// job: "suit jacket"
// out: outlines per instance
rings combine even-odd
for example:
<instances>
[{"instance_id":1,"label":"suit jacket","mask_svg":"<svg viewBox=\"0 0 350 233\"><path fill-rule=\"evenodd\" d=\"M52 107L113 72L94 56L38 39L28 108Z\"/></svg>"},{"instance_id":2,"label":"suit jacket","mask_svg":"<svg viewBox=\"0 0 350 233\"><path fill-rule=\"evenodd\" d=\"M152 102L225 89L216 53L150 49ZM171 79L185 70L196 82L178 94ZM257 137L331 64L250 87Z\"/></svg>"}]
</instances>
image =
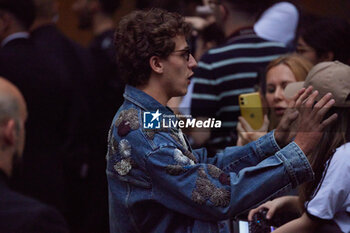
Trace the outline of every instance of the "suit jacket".
<instances>
[{"instance_id":1,"label":"suit jacket","mask_svg":"<svg viewBox=\"0 0 350 233\"><path fill-rule=\"evenodd\" d=\"M68 232L67 226L62 216L53 208L13 191L8 187L7 178L4 173L0 170L0 232L3 233L64 233Z\"/></svg>"},{"instance_id":2,"label":"suit jacket","mask_svg":"<svg viewBox=\"0 0 350 233\"><path fill-rule=\"evenodd\" d=\"M96 130L97 134L102 136L97 138L96 145L96 150L107 154L106 140L106 132L108 132L110 125L116 112L123 102L124 101L123 94L125 85L119 77L116 59L116 49L114 45L114 30L108 30L94 37L89 47L92 55L98 76L95 92L100 98L94 98L95 102L93 104L95 111L92 113L96 123ZM105 167L105 161L103 161L103 167Z\"/></svg>"},{"instance_id":3,"label":"suit jacket","mask_svg":"<svg viewBox=\"0 0 350 233\"><path fill-rule=\"evenodd\" d=\"M102 225L107 226L108 215L107 194L106 190L107 186L105 175L105 152L101 151L97 151L92 148L99 141L103 140L103 149L106 148L106 137L108 127L102 135L95 131L99 120L94 117L98 113L94 107L97 99L103 99L99 94L101 80L97 80L95 73L95 68L92 57L89 50L82 47L61 33L54 24L39 27L31 32L31 38L40 54L47 56L54 55L55 66L65 73L65 86L69 87L74 90L73 92L79 95L82 100L72 111L77 116L70 126L70 134L72 138L71 142L75 142L71 151L69 158L73 159L66 166L66 171L67 202L70 208L65 216L74 230L85 232L101 232ZM97 174L94 169L97 163L95 159L96 156L100 165L101 163L103 167ZM82 164L87 165L88 169L82 169ZM75 174L80 170L83 174ZM84 142L90 142L88 147ZM70 174L74 174L75 180ZM101 211L101 206L105 207ZM98 182L91 182L97 180Z\"/></svg>"},{"instance_id":4,"label":"suit jacket","mask_svg":"<svg viewBox=\"0 0 350 233\"><path fill-rule=\"evenodd\" d=\"M31 39L34 44L36 49L40 55L50 60L51 65L61 73L61 82L65 90L68 90L73 96L75 102L71 104L70 113L71 117L67 129L68 131L66 140L68 148L70 162L67 168L70 173L75 173L76 176L81 176L81 165L88 161L88 156L90 149L90 145L88 133L91 131L92 118L90 117L91 113L90 100L93 95L95 87L94 83L95 79L95 70L90 52L68 38L60 32L54 24L50 24L37 28L31 32Z\"/></svg>"}]
</instances>

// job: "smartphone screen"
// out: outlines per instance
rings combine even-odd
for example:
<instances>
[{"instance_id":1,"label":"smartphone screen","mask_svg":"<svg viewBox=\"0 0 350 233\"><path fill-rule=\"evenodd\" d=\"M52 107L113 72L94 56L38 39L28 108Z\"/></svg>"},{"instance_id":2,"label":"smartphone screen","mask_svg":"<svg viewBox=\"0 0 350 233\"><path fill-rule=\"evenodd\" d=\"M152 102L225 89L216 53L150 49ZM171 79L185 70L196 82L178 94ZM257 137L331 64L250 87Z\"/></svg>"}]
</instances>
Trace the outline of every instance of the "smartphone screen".
<instances>
[{"instance_id":1,"label":"smartphone screen","mask_svg":"<svg viewBox=\"0 0 350 233\"><path fill-rule=\"evenodd\" d=\"M249 233L249 226L248 222L244 221L239 221L239 233Z\"/></svg>"}]
</instances>

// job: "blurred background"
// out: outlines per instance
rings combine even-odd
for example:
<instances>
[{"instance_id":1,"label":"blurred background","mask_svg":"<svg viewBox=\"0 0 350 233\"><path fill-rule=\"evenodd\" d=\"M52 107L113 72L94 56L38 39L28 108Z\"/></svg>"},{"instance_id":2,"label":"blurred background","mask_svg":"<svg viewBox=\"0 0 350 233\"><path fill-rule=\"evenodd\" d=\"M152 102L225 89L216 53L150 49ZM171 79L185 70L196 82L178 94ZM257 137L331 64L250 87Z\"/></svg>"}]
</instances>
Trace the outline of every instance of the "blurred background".
<instances>
[{"instance_id":1,"label":"blurred background","mask_svg":"<svg viewBox=\"0 0 350 233\"><path fill-rule=\"evenodd\" d=\"M92 31L84 30L79 30L77 24L78 24L76 16L72 10L72 5L74 2L74 0L60 0L60 4L59 8L60 16L58 23L59 28L63 31L66 35L82 45L86 46L91 40L93 36ZM350 21L350 16L349 12L350 6L350 0L331 0L333 1L325 0L298 0L294 2L301 6L304 11L314 14L322 16L336 16L344 18ZM132 10L136 9L137 5L145 5L151 2L151 0L121 0L121 6L116 12L115 17L116 21L119 21L121 17L127 14Z\"/></svg>"}]
</instances>

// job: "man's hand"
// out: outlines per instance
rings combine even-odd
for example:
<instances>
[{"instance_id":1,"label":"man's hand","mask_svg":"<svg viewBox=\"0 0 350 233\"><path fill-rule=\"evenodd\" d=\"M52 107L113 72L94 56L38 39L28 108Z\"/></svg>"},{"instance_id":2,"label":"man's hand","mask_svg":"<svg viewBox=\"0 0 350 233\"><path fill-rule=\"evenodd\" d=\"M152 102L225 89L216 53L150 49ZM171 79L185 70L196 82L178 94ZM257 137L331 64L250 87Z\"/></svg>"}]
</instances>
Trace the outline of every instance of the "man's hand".
<instances>
[{"instance_id":1,"label":"man's hand","mask_svg":"<svg viewBox=\"0 0 350 233\"><path fill-rule=\"evenodd\" d=\"M329 125L333 123L337 118L337 114L334 114L327 118L328 119L323 120L325 115L333 105L336 101L332 97L331 93L326 94L325 96L313 106L313 105L318 94L318 91L314 91L307 100L302 101L301 106L299 109L300 115L298 121L298 126L297 133L295 138L295 142L307 156L317 145L321 139L323 134L324 129Z\"/></svg>"},{"instance_id":2,"label":"man's hand","mask_svg":"<svg viewBox=\"0 0 350 233\"><path fill-rule=\"evenodd\" d=\"M287 109L282 118L275 131L274 135L276 140L278 144L281 148L283 147L292 141L292 139L296 136L296 132L295 125L293 125L294 122L297 118L299 114L297 108L301 106L301 105L312 92L312 87L310 87L305 90L305 88L301 89L292 99L289 103Z\"/></svg>"},{"instance_id":3,"label":"man's hand","mask_svg":"<svg viewBox=\"0 0 350 233\"><path fill-rule=\"evenodd\" d=\"M305 90L305 89L300 90L293 98L289 104L288 108L281 120L275 131L275 137L278 144L282 147L286 146L295 136L295 141L305 154L308 154L317 144L322 137L324 128L336 120L338 114L334 114L323 121L325 115L335 102L331 97L332 97L330 93L326 95L313 107L313 105L318 94L318 91L312 92L312 85Z\"/></svg>"}]
</instances>

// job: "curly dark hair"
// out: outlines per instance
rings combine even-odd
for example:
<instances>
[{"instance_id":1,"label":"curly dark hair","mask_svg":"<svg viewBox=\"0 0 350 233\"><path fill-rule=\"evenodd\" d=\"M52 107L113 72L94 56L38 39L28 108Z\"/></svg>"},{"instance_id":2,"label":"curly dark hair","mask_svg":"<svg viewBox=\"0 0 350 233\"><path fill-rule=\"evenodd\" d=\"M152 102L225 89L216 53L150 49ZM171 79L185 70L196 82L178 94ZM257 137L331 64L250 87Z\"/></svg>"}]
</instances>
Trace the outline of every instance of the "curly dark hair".
<instances>
[{"instance_id":1,"label":"curly dark hair","mask_svg":"<svg viewBox=\"0 0 350 233\"><path fill-rule=\"evenodd\" d=\"M116 57L122 79L129 85L136 86L147 84L151 72L151 68L149 64L149 59L153 56L158 56L162 58L168 57L175 48L175 43L172 39L178 35L182 35L187 38L190 36L191 26L185 22L183 17L176 13L171 13L161 9L154 8L146 11L135 11L122 18L117 28L115 35Z\"/></svg>"}]
</instances>

